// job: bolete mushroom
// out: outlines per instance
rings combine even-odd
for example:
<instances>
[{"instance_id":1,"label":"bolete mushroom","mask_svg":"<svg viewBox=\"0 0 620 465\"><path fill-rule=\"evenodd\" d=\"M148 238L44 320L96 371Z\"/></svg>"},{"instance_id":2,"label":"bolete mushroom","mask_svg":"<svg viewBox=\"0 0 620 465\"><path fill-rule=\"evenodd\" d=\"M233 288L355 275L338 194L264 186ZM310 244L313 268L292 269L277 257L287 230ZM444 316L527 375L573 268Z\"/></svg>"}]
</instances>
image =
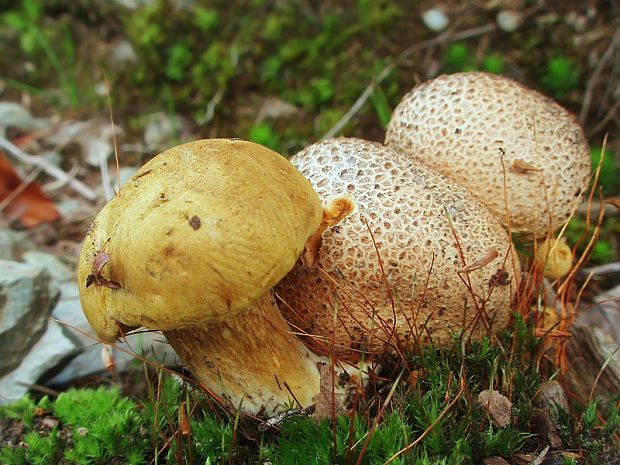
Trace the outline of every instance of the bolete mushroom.
<instances>
[{"instance_id":1,"label":"bolete mushroom","mask_svg":"<svg viewBox=\"0 0 620 465\"><path fill-rule=\"evenodd\" d=\"M587 188L590 171L590 152L584 133L574 117L556 102L507 78L480 72L468 72L441 76L417 86L405 96L394 111L386 133L386 145L409 154L416 159L466 187L509 227L512 231L543 234L562 225L576 206L580 193Z\"/></svg>"},{"instance_id":2,"label":"bolete mushroom","mask_svg":"<svg viewBox=\"0 0 620 465\"><path fill-rule=\"evenodd\" d=\"M315 265L299 260L292 271L276 285L276 294L282 301L280 308L286 319L306 333L305 342L317 353L334 353L343 359L356 360L360 354L375 355L402 350L414 340L450 344L455 336L469 337L495 333L508 325L520 270L508 234L486 208L472 197L465 188L418 163L414 158L378 144L356 139L327 139L310 146L291 158L292 163L309 179L325 204L335 197L351 196L357 208L337 226L325 231Z\"/></svg>"},{"instance_id":3,"label":"bolete mushroom","mask_svg":"<svg viewBox=\"0 0 620 465\"><path fill-rule=\"evenodd\" d=\"M322 208L318 197L307 180L282 156L260 145L239 140L217 139L191 142L167 150L145 164L98 214L84 241L78 268L80 298L86 317L101 340L110 343L130 329L141 326L161 331L198 380L217 395L248 412L270 415L294 400L306 408L319 389L319 360L293 335L278 310L270 290L294 265L308 239L321 223Z\"/></svg>"}]
</instances>

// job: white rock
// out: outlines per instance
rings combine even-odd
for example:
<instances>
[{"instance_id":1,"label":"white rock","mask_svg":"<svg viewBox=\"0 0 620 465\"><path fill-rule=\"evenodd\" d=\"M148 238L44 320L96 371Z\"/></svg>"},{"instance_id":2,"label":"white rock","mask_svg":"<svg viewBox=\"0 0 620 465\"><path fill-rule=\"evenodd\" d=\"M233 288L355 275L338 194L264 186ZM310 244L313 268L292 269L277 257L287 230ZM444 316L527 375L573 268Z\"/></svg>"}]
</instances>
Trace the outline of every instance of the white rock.
<instances>
[{"instance_id":1,"label":"white rock","mask_svg":"<svg viewBox=\"0 0 620 465\"><path fill-rule=\"evenodd\" d=\"M28 390L27 385L36 383L45 372L55 366L64 358L71 354L77 346L64 332L61 326L54 322L50 322L45 332L23 359L17 368L0 379L0 404L6 404L20 399Z\"/></svg>"},{"instance_id":2,"label":"white rock","mask_svg":"<svg viewBox=\"0 0 620 465\"><path fill-rule=\"evenodd\" d=\"M449 24L449 19L445 12L441 9L437 8L432 8L425 11L422 15L422 19L425 25L431 30L437 32L444 30Z\"/></svg>"}]
</instances>

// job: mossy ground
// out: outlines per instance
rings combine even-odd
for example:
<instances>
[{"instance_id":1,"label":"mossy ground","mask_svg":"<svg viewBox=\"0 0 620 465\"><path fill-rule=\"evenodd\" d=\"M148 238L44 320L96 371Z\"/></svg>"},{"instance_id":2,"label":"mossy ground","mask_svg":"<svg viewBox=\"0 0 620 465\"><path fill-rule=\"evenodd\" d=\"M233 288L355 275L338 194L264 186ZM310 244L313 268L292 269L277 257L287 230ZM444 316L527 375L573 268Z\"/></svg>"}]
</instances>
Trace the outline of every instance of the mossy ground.
<instances>
[{"instance_id":1,"label":"mossy ground","mask_svg":"<svg viewBox=\"0 0 620 465\"><path fill-rule=\"evenodd\" d=\"M266 430L262 421L222 410L210 399L177 376L157 370L148 370L146 390L138 396L128 397L123 394L124 384L69 389L56 397L26 398L13 405L0 408L0 463L7 465L63 463L72 464L140 464L144 463L239 464L269 463L281 465L306 464L383 464L391 460L396 464L479 464L489 457L503 457L511 463L527 463L547 445L533 401L546 377L537 367L543 345L525 324L518 322L515 331L494 343L485 340L449 349L424 348L407 357L407 363L396 362L384 371L355 402L348 414L318 421L303 415L294 416ZM571 415L558 410L554 417L564 445L548 454L557 461L548 463L614 463L620 456L614 445L614 435L620 434L620 414L613 399L602 402L595 399L584 405L575 402ZM480 391L496 388L512 400L510 426L499 428L477 400Z\"/></svg>"}]
</instances>

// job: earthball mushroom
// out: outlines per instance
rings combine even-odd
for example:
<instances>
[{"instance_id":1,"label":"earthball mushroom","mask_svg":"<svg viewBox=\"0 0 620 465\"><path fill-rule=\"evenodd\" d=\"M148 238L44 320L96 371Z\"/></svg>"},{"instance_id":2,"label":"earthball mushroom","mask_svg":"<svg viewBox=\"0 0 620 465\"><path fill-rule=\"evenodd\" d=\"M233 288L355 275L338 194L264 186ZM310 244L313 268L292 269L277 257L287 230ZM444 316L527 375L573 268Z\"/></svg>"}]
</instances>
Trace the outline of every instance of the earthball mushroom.
<instances>
[{"instance_id":1,"label":"earthball mushroom","mask_svg":"<svg viewBox=\"0 0 620 465\"><path fill-rule=\"evenodd\" d=\"M560 226L566 221L579 200L580 194L587 188L590 172L590 150L582 129L570 113L551 99L508 78L480 72L468 72L441 76L421 84L406 94L394 111L386 133L385 143L396 150L405 152L421 162L466 187L494 213L511 231L543 234Z\"/></svg>"},{"instance_id":2,"label":"earthball mushroom","mask_svg":"<svg viewBox=\"0 0 620 465\"><path fill-rule=\"evenodd\" d=\"M246 411L270 415L294 399L304 408L310 404L319 387L318 359L293 335L278 310L270 290L295 264L308 238L320 225L323 216L320 200L308 181L282 156L262 146L240 140L216 139L191 142L167 150L146 163L98 214L83 243L78 270L80 298L84 312L93 329L102 341L113 342L130 329L142 326L161 331L198 380L214 393Z\"/></svg>"},{"instance_id":3,"label":"earthball mushroom","mask_svg":"<svg viewBox=\"0 0 620 465\"><path fill-rule=\"evenodd\" d=\"M291 158L292 162L311 183L326 205L336 198L350 198L355 206L354 210L336 226L324 231L316 260L299 260L294 268L275 288L285 318L304 333L303 339L314 352L322 354L334 353L343 359L354 361L363 353L373 355L405 350L413 341L451 344L456 336L470 337L491 334L508 326L520 268L508 234L488 210L470 195L465 188L426 167L410 156L398 153L382 145L357 139L338 138L325 140L310 146Z\"/></svg>"}]
</instances>

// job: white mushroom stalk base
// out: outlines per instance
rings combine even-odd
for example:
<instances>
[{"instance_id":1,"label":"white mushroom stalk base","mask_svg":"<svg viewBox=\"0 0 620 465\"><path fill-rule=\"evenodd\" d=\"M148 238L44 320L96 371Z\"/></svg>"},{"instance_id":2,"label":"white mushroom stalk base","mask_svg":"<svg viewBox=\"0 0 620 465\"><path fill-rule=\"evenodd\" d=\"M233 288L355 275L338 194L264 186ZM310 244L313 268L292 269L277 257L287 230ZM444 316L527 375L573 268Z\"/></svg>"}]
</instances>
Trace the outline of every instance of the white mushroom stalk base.
<instances>
[{"instance_id":1,"label":"white mushroom stalk base","mask_svg":"<svg viewBox=\"0 0 620 465\"><path fill-rule=\"evenodd\" d=\"M319 391L320 375L319 366L326 361L312 352L295 336L290 333L290 328L281 314L270 291L257 300L253 306L224 322L201 329L196 328L163 332L179 356L198 380L216 395L229 402L231 406L253 414L260 414L268 417L290 408L304 408L314 403L313 399Z\"/></svg>"}]
</instances>

